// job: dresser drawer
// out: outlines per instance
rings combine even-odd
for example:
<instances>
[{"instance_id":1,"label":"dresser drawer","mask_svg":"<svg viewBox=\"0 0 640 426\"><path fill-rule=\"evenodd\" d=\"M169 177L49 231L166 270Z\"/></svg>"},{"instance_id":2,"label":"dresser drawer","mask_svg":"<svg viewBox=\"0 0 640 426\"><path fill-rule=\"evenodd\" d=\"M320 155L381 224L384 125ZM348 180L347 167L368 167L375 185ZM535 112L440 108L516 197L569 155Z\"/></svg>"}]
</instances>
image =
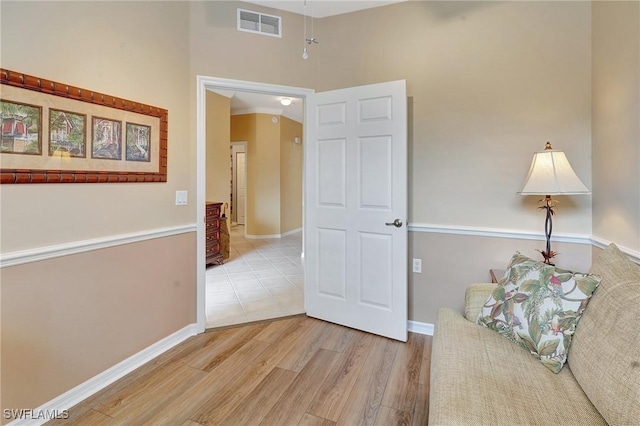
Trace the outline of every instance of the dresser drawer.
<instances>
[{"instance_id":1,"label":"dresser drawer","mask_svg":"<svg viewBox=\"0 0 640 426\"><path fill-rule=\"evenodd\" d=\"M205 210L205 226L206 232L205 243L206 241L205 252L206 264L217 263L222 264L223 260L223 255L221 251L221 244L220 239L221 233L220 229L221 225L221 217L220 219L222 203L207 202Z\"/></svg>"},{"instance_id":2,"label":"dresser drawer","mask_svg":"<svg viewBox=\"0 0 640 426\"><path fill-rule=\"evenodd\" d=\"M211 243L215 243L219 242L220 238L220 231L221 230L217 229L215 230L211 230L213 231L207 233L206 238L206 244L208 247Z\"/></svg>"},{"instance_id":3,"label":"dresser drawer","mask_svg":"<svg viewBox=\"0 0 640 426\"><path fill-rule=\"evenodd\" d=\"M206 216L212 216L219 217L220 215L220 206L216 204L212 204L214 205L207 205L206 210Z\"/></svg>"},{"instance_id":4,"label":"dresser drawer","mask_svg":"<svg viewBox=\"0 0 640 426\"><path fill-rule=\"evenodd\" d=\"M206 224L206 232L209 233L213 232L220 229L220 220L217 216L214 220L214 218L208 218Z\"/></svg>"},{"instance_id":5,"label":"dresser drawer","mask_svg":"<svg viewBox=\"0 0 640 426\"><path fill-rule=\"evenodd\" d=\"M216 242L212 244L208 244L206 248L206 256L208 257L212 256L217 255L220 253L220 242Z\"/></svg>"}]
</instances>

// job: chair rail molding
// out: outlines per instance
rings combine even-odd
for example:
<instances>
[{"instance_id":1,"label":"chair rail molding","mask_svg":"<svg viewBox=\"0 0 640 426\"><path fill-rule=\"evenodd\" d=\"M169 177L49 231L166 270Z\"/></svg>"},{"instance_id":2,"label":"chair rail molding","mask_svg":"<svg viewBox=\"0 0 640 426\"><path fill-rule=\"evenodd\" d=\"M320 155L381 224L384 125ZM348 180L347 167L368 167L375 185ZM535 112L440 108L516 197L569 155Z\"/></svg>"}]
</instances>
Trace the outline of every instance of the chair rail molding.
<instances>
[{"instance_id":1,"label":"chair rail molding","mask_svg":"<svg viewBox=\"0 0 640 426\"><path fill-rule=\"evenodd\" d=\"M619 245L616 243L617 247L624 253L628 255L633 262L640 264L640 251L636 251L631 249L624 246ZM598 248L603 249L607 247L611 242L603 238L596 236L591 236L592 245Z\"/></svg>"},{"instance_id":2,"label":"chair rail molding","mask_svg":"<svg viewBox=\"0 0 640 426\"><path fill-rule=\"evenodd\" d=\"M472 227L468 226L430 224L420 223L408 223L408 230L412 232L418 232L477 236L503 238L545 241L545 237L542 233L531 231L516 230L504 228ZM554 242L561 242L591 245L591 236L584 234L554 234L552 238Z\"/></svg>"},{"instance_id":3,"label":"chair rail molding","mask_svg":"<svg viewBox=\"0 0 640 426\"><path fill-rule=\"evenodd\" d=\"M534 240L545 241L544 235L538 232L517 230L502 228L474 227L468 226L446 225L419 223L408 223L408 231L414 232L462 235L514 239ZM611 242L603 238L594 235L578 234L554 234L552 238L553 242L560 242L576 244L589 245L603 249L607 247ZM628 255L633 262L640 264L640 251L634 250L617 244L618 248L624 253Z\"/></svg>"},{"instance_id":4,"label":"chair rail molding","mask_svg":"<svg viewBox=\"0 0 640 426\"><path fill-rule=\"evenodd\" d=\"M187 233L196 231L196 224L189 224L187 225L153 229L132 233L113 235L99 238L65 243L0 254L0 269L3 268L60 257L96 250L143 241Z\"/></svg>"}]
</instances>

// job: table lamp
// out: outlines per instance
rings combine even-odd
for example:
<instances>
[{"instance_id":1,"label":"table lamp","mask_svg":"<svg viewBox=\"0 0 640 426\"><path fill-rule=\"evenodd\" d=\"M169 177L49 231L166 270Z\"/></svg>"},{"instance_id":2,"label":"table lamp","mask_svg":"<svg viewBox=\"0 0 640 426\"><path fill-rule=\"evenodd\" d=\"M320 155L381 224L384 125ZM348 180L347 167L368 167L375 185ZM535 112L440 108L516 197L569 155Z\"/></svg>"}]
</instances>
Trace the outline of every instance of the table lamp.
<instances>
[{"instance_id":1,"label":"table lamp","mask_svg":"<svg viewBox=\"0 0 640 426\"><path fill-rule=\"evenodd\" d=\"M582 182L573 170L563 151L554 150L548 141L544 150L535 153L523 187L518 193L522 195L544 195L545 199L539 200L545 204L538 208L546 210L545 230L546 240L546 250L541 252L545 263L552 265L551 260L557 253L551 250L550 240L552 231L552 215L554 215L555 201L550 196L555 195L569 195L590 194L589 190Z\"/></svg>"}]
</instances>

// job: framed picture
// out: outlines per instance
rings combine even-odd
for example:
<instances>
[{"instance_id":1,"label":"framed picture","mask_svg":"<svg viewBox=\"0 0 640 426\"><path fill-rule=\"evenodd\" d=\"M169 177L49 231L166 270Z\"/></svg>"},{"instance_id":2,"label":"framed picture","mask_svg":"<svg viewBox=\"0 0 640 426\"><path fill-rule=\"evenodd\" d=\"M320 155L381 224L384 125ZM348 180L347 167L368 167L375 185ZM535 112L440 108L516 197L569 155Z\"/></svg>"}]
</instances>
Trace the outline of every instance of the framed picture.
<instances>
[{"instance_id":1,"label":"framed picture","mask_svg":"<svg viewBox=\"0 0 640 426\"><path fill-rule=\"evenodd\" d=\"M168 157L168 110L61 83L0 68L0 116L2 120L2 133L0 143L0 184L33 183L87 183L166 182Z\"/></svg>"},{"instance_id":2,"label":"framed picture","mask_svg":"<svg viewBox=\"0 0 640 426\"><path fill-rule=\"evenodd\" d=\"M119 160L122 158L122 122L98 117L92 117L92 158Z\"/></svg>"},{"instance_id":3,"label":"framed picture","mask_svg":"<svg viewBox=\"0 0 640 426\"><path fill-rule=\"evenodd\" d=\"M126 123L126 161L137 161L150 162L150 145L151 127L143 125L131 123Z\"/></svg>"},{"instance_id":4,"label":"framed picture","mask_svg":"<svg viewBox=\"0 0 640 426\"><path fill-rule=\"evenodd\" d=\"M86 157L86 115L77 113L49 108L49 148L48 150L49 156L62 155L67 155L70 157Z\"/></svg>"},{"instance_id":5,"label":"framed picture","mask_svg":"<svg viewBox=\"0 0 640 426\"><path fill-rule=\"evenodd\" d=\"M5 154L17 154L42 155L41 131L42 115L42 108L39 106L10 101L0 100L1 133L0 148L0 153Z\"/></svg>"}]
</instances>

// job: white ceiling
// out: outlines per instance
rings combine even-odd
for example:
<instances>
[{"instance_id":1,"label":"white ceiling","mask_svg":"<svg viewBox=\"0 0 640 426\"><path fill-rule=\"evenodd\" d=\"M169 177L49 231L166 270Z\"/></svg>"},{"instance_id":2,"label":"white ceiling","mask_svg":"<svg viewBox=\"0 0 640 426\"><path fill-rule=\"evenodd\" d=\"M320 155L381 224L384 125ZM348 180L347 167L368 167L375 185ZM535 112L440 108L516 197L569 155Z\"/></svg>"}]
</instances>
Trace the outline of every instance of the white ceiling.
<instances>
[{"instance_id":1,"label":"white ceiling","mask_svg":"<svg viewBox=\"0 0 640 426\"><path fill-rule=\"evenodd\" d=\"M408 0L313 0L306 0L306 15L316 18L320 18L347 13L390 4L402 2ZM305 14L304 0L245 0L245 2L287 11L300 14Z\"/></svg>"},{"instance_id":2,"label":"white ceiling","mask_svg":"<svg viewBox=\"0 0 640 426\"><path fill-rule=\"evenodd\" d=\"M248 92L225 90L212 90L216 93L230 98L231 110L231 114L235 115L253 113L261 113L277 115L281 115L296 121L302 122L304 113L303 106L303 100L298 98L291 98L292 102L290 106L283 106L279 101L284 97Z\"/></svg>"}]
</instances>

